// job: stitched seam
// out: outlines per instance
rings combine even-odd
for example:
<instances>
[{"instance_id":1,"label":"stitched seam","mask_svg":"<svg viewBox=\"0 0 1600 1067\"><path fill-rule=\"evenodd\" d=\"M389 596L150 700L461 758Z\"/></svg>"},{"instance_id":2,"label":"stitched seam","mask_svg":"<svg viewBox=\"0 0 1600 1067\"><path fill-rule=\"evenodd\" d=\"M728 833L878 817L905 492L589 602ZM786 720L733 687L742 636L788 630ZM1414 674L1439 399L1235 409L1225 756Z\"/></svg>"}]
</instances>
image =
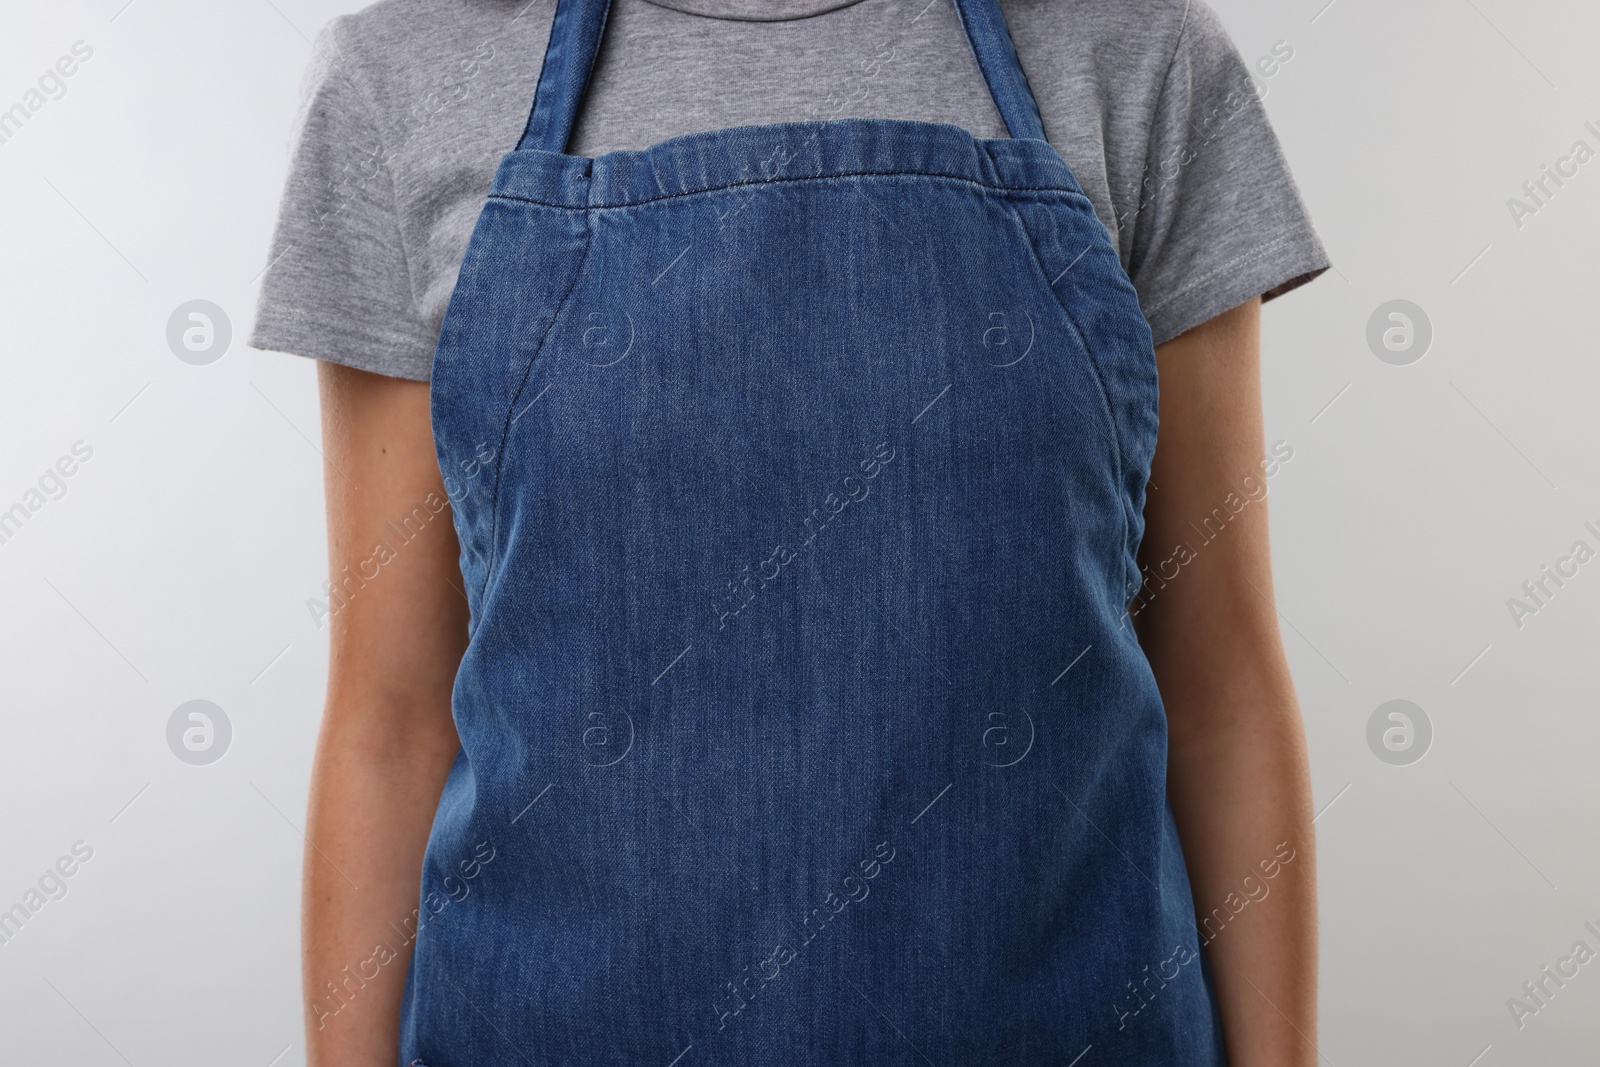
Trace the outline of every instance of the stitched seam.
<instances>
[{"instance_id":1,"label":"stitched seam","mask_svg":"<svg viewBox=\"0 0 1600 1067\"><path fill-rule=\"evenodd\" d=\"M585 242L583 252L569 284L527 363L522 379L507 406L496 460L491 529L483 583L479 591L480 605L486 597L498 557L500 517L501 477L513 414L545 345L569 298L575 290L587 263L587 259L593 244L593 225L591 217L585 221Z\"/></svg>"},{"instance_id":2,"label":"stitched seam","mask_svg":"<svg viewBox=\"0 0 1600 1067\"><path fill-rule=\"evenodd\" d=\"M1056 289L1020 214L1014 205L1007 203L1007 207L1021 234L1039 278L1062 312L1077 341L1096 385L1112 447L1118 496L1122 498L1124 582L1129 582L1129 555L1132 550L1131 502L1126 499L1125 480L1126 459L1122 435L1112 408L1106 383L1095 356L1085 341L1082 329Z\"/></svg>"},{"instance_id":3,"label":"stitched seam","mask_svg":"<svg viewBox=\"0 0 1600 1067\"><path fill-rule=\"evenodd\" d=\"M1264 257L1285 243L1303 237L1313 232L1308 228L1301 227L1282 235L1252 251L1237 256L1193 279L1183 287L1145 310L1148 318L1218 276Z\"/></svg>"},{"instance_id":4,"label":"stitched seam","mask_svg":"<svg viewBox=\"0 0 1600 1067\"><path fill-rule=\"evenodd\" d=\"M571 210L616 210L669 199L705 195L725 190L749 186L790 184L802 182L823 181L847 177L902 176L957 182L990 191L1005 193L1059 193L1078 198L1092 205L1080 190L1063 187L1005 186L991 185L961 176L920 171L860 171L822 175L802 176L734 182L707 189L665 194L614 205L572 205L556 203L504 193L491 193L487 199L512 201Z\"/></svg>"}]
</instances>

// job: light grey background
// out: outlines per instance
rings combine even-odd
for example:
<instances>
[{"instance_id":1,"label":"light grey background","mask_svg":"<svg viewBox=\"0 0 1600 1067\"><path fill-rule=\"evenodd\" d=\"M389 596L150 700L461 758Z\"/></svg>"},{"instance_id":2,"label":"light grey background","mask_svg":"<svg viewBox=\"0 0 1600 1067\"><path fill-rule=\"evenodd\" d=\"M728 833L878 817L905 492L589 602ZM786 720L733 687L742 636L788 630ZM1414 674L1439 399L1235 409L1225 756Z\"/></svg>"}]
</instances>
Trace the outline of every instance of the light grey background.
<instances>
[{"instance_id":1,"label":"light grey background","mask_svg":"<svg viewBox=\"0 0 1600 1067\"><path fill-rule=\"evenodd\" d=\"M1581 139L1600 152L1599 10L1589 3L1497 0L1213 0L1247 59L1287 40L1296 56L1269 82L1266 103L1337 270L1268 308L1264 325L1268 438L1291 442L1295 456L1270 483L1279 607L1310 734L1322 869L1322 1062L1346 1065L1591 1065L1600 1051L1600 959L1589 964L1519 1031L1505 1002L1600 925L1599 559L1587 565L1518 629L1506 601L1600 523L1596 286L1600 284L1600 157L1590 162L1518 229L1505 202ZM95 54L0 152L0 298L6 313L0 400L0 510L12 505L80 439L94 454L0 551L0 709L1 910L16 902L79 840L95 852L0 954L0 1058L17 1063L278 1067L304 1062L297 957L300 830L326 665L325 637L305 607L325 573L314 366L242 346L276 207L309 35L355 2L99 0L8 7L0 16L0 108L7 107L79 39ZM1427 356L1405 367L1380 361L1366 345L1369 314L1396 298L1422 306L1434 326ZM166 344L169 315L190 300L211 300L232 318L233 348L208 366L179 361ZM1433 723L1432 750L1409 766L1382 761L1367 746L1368 717L1395 698L1418 704ZM230 718L231 749L207 766L181 761L168 747L168 719L190 700L214 701Z\"/></svg>"}]
</instances>

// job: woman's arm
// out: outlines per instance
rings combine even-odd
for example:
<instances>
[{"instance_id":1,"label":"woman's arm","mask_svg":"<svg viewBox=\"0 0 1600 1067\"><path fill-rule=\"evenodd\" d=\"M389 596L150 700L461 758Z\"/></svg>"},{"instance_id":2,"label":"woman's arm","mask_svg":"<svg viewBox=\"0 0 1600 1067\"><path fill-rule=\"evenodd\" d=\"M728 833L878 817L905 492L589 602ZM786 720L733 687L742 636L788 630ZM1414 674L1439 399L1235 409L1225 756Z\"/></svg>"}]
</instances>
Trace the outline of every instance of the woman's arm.
<instances>
[{"instance_id":1,"label":"woman's arm","mask_svg":"<svg viewBox=\"0 0 1600 1067\"><path fill-rule=\"evenodd\" d=\"M402 990L410 957L423 853L444 780L460 746L449 711L451 686L466 643L467 608L459 588L458 547L433 446L427 385L325 363L319 363L331 577L329 689L314 763L305 852L302 961L308 1005L308 1067L392 1067L398 1058L398 1023Z\"/></svg>"},{"instance_id":2,"label":"woman's arm","mask_svg":"<svg viewBox=\"0 0 1600 1067\"><path fill-rule=\"evenodd\" d=\"M1159 347L1160 425L1148 499L1142 561L1155 575L1133 609L1135 624L1162 692L1170 724L1168 787L1191 879L1202 940L1213 968L1231 1067L1308 1067L1315 1064L1316 910L1309 774L1301 719L1280 639L1270 569L1259 368L1259 300L1252 300Z\"/></svg>"}]
</instances>

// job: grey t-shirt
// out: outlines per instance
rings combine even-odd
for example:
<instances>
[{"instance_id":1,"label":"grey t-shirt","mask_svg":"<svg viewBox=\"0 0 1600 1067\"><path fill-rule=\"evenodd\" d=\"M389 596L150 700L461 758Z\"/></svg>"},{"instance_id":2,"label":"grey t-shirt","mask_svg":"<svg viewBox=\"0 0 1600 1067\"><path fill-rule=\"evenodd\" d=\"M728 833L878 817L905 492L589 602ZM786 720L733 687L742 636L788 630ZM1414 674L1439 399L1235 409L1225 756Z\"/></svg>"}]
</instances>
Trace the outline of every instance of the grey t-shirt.
<instances>
[{"instance_id":1,"label":"grey t-shirt","mask_svg":"<svg viewBox=\"0 0 1600 1067\"><path fill-rule=\"evenodd\" d=\"M427 380L440 327L473 226L501 157L516 144L528 112L553 13L555 0L386 0L333 20L315 41L280 215L249 344L412 379ZM1255 295L1276 295L1320 273L1328 265L1256 94L1262 77L1293 58L1281 44L1256 73L1243 62L1214 13L1199 0L1000 0L1050 140L1072 168L1116 245L1159 344ZM949 0L616 0L570 150L581 155L642 148L672 136L729 126L846 117L909 119L957 124L982 138L1007 136Z\"/></svg>"}]
</instances>

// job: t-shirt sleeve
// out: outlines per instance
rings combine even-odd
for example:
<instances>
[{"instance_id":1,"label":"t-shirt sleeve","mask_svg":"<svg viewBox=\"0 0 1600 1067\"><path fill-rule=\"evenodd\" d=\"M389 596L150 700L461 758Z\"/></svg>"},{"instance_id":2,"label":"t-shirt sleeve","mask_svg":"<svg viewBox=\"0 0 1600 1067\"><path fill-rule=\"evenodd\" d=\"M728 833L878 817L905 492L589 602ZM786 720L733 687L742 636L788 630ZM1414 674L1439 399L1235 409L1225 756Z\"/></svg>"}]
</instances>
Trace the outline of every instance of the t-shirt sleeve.
<instances>
[{"instance_id":1,"label":"t-shirt sleeve","mask_svg":"<svg viewBox=\"0 0 1600 1067\"><path fill-rule=\"evenodd\" d=\"M1270 300L1312 279L1328 268L1328 259L1307 214L1260 100L1273 81L1251 73L1215 13L1200 0L1191 1L1159 94L1127 268L1158 344L1258 295ZM1274 77L1283 77L1293 49L1281 41L1265 59Z\"/></svg>"},{"instance_id":2,"label":"t-shirt sleeve","mask_svg":"<svg viewBox=\"0 0 1600 1067\"><path fill-rule=\"evenodd\" d=\"M345 69L337 18L318 35L302 85L300 115L291 147L289 169L249 344L253 347L304 355L401 378L428 380L436 340L425 327L411 284L388 155L369 103Z\"/></svg>"}]
</instances>

